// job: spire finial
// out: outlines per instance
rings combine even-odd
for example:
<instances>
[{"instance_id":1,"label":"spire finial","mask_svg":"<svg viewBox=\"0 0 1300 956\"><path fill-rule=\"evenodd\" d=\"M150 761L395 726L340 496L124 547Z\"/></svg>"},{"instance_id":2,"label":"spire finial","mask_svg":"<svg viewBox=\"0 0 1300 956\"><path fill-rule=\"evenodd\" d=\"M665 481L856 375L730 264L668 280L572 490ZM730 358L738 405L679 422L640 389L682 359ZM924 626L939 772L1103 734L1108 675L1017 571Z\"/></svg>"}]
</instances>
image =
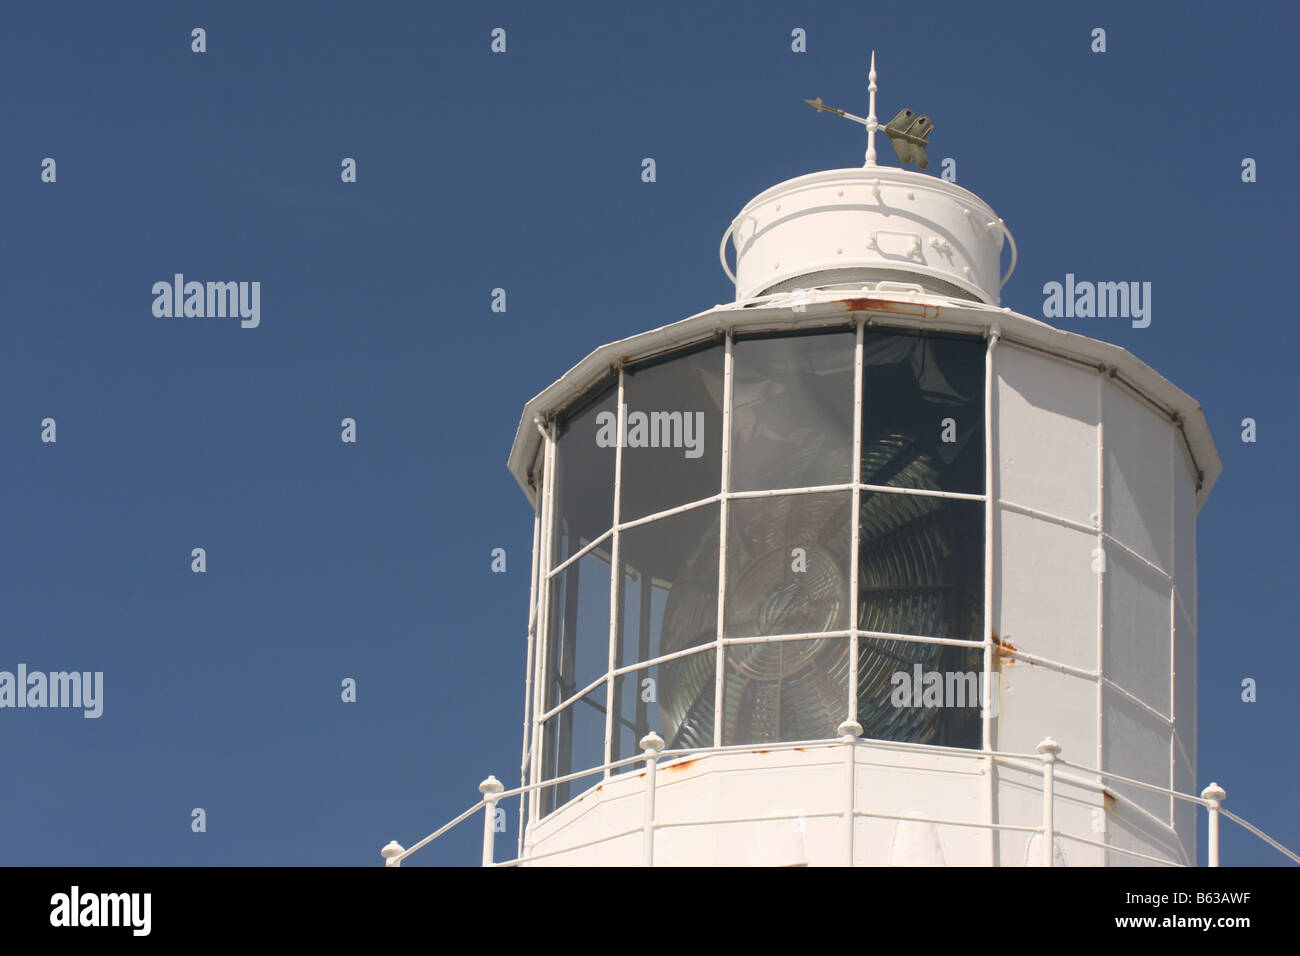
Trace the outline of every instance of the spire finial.
<instances>
[{"instance_id":1,"label":"spire finial","mask_svg":"<svg viewBox=\"0 0 1300 956\"><path fill-rule=\"evenodd\" d=\"M877 155L875 147L875 134L879 124L876 114L876 108L877 76L875 62L875 50L872 51L868 77L869 109L866 125L868 136L868 143L865 158L864 168L877 165Z\"/></svg>"}]
</instances>

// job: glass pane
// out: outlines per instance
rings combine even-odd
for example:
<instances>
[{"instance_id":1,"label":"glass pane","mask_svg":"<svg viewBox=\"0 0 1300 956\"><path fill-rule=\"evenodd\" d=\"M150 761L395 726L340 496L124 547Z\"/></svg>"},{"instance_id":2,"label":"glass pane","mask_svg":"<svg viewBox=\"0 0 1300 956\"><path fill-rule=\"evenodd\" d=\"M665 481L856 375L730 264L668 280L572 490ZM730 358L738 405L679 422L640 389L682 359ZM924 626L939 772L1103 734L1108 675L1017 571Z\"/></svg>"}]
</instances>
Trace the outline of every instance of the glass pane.
<instances>
[{"instance_id":1,"label":"glass pane","mask_svg":"<svg viewBox=\"0 0 1300 956\"><path fill-rule=\"evenodd\" d=\"M716 649L708 648L688 657L621 675L615 681L618 731L615 736L615 760L641 754L640 741L650 730L659 733L669 750L690 747L712 747L713 729ZM632 764L622 770L639 770L644 764Z\"/></svg>"},{"instance_id":2,"label":"glass pane","mask_svg":"<svg viewBox=\"0 0 1300 956\"><path fill-rule=\"evenodd\" d=\"M716 695L716 649L712 648L659 665L658 704L663 736L669 749L712 747L714 735L714 715Z\"/></svg>"},{"instance_id":3,"label":"glass pane","mask_svg":"<svg viewBox=\"0 0 1300 956\"><path fill-rule=\"evenodd\" d=\"M983 637L983 563L984 503L905 494L862 492L858 627L867 630L980 641Z\"/></svg>"},{"instance_id":4,"label":"glass pane","mask_svg":"<svg viewBox=\"0 0 1300 956\"><path fill-rule=\"evenodd\" d=\"M981 745L982 651L977 648L859 638L858 719L867 738L978 749Z\"/></svg>"},{"instance_id":5,"label":"glass pane","mask_svg":"<svg viewBox=\"0 0 1300 956\"><path fill-rule=\"evenodd\" d=\"M610 605L610 561L608 539L605 544L591 551L551 580L551 620L548 635L548 652L546 709L554 708L608 671Z\"/></svg>"},{"instance_id":6,"label":"glass pane","mask_svg":"<svg viewBox=\"0 0 1300 956\"><path fill-rule=\"evenodd\" d=\"M854 332L739 339L733 344L733 398L731 452L731 490L740 491L806 487L850 482L851 478L855 333Z\"/></svg>"},{"instance_id":7,"label":"glass pane","mask_svg":"<svg viewBox=\"0 0 1300 956\"><path fill-rule=\"evenodd\" d=\"M728 559L725 634L731 637L811 633L849 628L849 581L851 538L851 492L836 492L731 500L728 517Z\"/></svg>"},{"instance_id":8,"label":"glass pane","mask_svg":"<svg viewBox=\"0 0 1300 956\"><path fill-rule=\"evenodd\" d=\"M627 666L714 640L717 628L719 504L697 508L624 531L620 537L620 560L623 565L622 614L619 666Z\"/></svg>"},{"instance_id":9,"label":"glass pane","mask_svg":"<svg viewBox=\"0 0 1300 956\"><path fill-rule=\"evenodd\" d=\"M547 780L585 769L604 766L605 689L603 685L546 721L543 733L542 779ZM549 812L598 783L603 776L604 772L542 789L542 815Z\"/></svg>"},{"instance_id":10,"label":"glass pane","mask_svg":"<svg viewBox=\"0 0 1300 956\"><path fill-rule=\"evenodd\" d=\"M624 399L627 407L621 490L621 517L624 522L712 496L720 491L723 378L723 347L719 345L625 372Z\"/></svg>"},{"instance_id":11,"label":"glass pane","mask_svg":"<svg viewBox=\"0 0 1300 956\"><path fill-rule=\"evenodd\" d=\"M724 694L723 745L826 739L837 736L837 728L848 717L850 644L847 638L829 638L726 646L724 653Z\"/></svg>"},{"instance_id":12,"label":"glass pane","mask_svg":"<svg viewBox=\"0 0 1300 956\"><path fill-rule=\"evenodd\" d=\"M862 481L869 484L980 494L984 489L984 378L985 344L982 340L949 338L868 331L864 334L864 367Z\"/></svg>"},{"instance_id":13,"label":"glass pane","mask_svg":"<svg viewBox=\"0 0 1300 956\"><path fill-rule=\"evenodd\" d=\"M555 566L611 528L613 520L613 491L616 448L605 439L616 435L617 428L609 424L616 420L617 391L615 383L604 386L596 400L561 418L556 459L556 520L554 538Z\"/></svg>"}]
</instances>

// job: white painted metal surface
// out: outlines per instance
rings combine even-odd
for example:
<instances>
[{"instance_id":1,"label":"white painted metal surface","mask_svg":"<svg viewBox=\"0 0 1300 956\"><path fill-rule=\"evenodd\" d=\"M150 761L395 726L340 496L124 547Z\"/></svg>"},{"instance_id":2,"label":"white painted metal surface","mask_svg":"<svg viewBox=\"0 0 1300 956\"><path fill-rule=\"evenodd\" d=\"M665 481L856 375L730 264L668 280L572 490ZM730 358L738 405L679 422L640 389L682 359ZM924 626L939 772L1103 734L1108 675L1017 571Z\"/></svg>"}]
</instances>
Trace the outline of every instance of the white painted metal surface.
<instances>
[{"instance_id":1,"label":"white painted metal surface","mask_svg":"<svg viewBox=\"0 0 1300 956\"><path fill-rule=\"evenodd\" d=\"M977 196L932 176L873 166L801 176L757 196L733 223L737 253L737 302L599 349L526 405L509 467L537 509L523 785L507 793L490 777L478 804L410 849L384 847L385 863L392 867L451 827L484 810L484 864L493 863L493 812L502 799L527 801L519 856L505 865L1110 865L1195 863L1197 805L1207 807L1211 865L1218 865L1218 818L1226 815L1292 858L1298 857L1220 806L1225 795L1216 785L1195 797L1195 516L1219 473L1219 461L1199 405L1124 350L997 307L1004 225ZM855 512L863 493L920 494L979 502L985 512L983 634L977 641L855 628L817 633L725 637L722 608L727 590L727 514L733 501L834 491L851 493ZM986 710L979 749L860 739L856 690L848 691L838 739L721 747L724 662L729 648L772 641L845 640L856 672L859 641L877 638L982 648ZM613 525L556 564L556 413L615 367L620 435L626 363L710 340L724 344L720 492L628 521L619 513L622 445L616 452ZM542 668L550 649L550 581L599 547L615 569L625 531L706 506L720 512L717 631L712 642L619 667L612 619L606 672L548 708ZM863 338L866 327L973 333L985 338L985 475L983 495L865 485L861 468ZM853 472L847 483L766 491L732 491L729 476L735 333L830 327L854 327ZM642 737L638 756L614 761L614 691L618 677L694 654L716 655L713 747L668 752L657 733ZM541 726L584 694L604 687L604 760L543 780ZM591 785L543 817L539 790L569 779ZM853 522L850 605L857 607L859 530ZM620 614L616 574L610 573L611 619Z\"/></svg>"},{"instance_id":2,"label":"white painted metal surface","mask_svg":"<svg viewBox=\"0 0 1300 956\"><path fill-rule=\"evenodd\" d=\"M1003 279L999 263L1007 228L988 205L966 189L930 175L891 167L872 167L826 171L798 177L768 189L744 207L724 236L723 267L727 237L733 241L736 259L735 278L737 301L781 289L821 285L818 275L832 273L842 281L910 277L937 292L964 295L992 305L999 304Z\"/></svg>"}]
</instances>

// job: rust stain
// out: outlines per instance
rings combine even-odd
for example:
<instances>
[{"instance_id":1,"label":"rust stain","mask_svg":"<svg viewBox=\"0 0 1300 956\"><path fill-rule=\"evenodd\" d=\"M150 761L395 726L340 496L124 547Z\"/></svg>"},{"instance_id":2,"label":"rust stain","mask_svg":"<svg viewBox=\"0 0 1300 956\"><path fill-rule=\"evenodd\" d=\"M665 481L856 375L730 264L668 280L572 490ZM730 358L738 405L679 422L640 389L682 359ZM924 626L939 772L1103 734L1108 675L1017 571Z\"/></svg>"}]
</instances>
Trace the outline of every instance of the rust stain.
<instances>
[{"instance_id":1,"label":"rust stain","mask_svg":"<svg viewBox=\"0 0 1300 956\"><path fill-rule=\"evenodd\" d=\"M1008 640L1003 640L995 629L992 633L992 640L995 647L994 660L994 666L999 667L1004 663L1009 666L1013 665L1017 662L1016 655L1017 648Z\"/></svg>"},{"instance_id":2,"label":"rust stain","mask_svg":"<svg viewBox=\"0 0 1300 956\"><path fill-rule=\"evenodd\" d=\"M697 763L699 758L693 758L691 759L671 764L664 768L666 771L677 772L688 768L694 764Z\"/></svg>"},{"instance_id":3,"label":"rust stain","mask_svg":"<svg viewBox=\"0 0 1300 956\"><path fill-rule=\"evenodd\" d=\"M1111 813L1115 812L1117 805L1117 798L1107 789L1103 787L1102 791L1104 808L1106 812Z\"/></svg>"},{"instance_id":4,"label":"rust stain","mask_svg":"<svg viewBox=\"0 0 1300 956\"><path fill-rule=\"evenodd\" d=\"M764 749L762 750L757 750L753 752L756 754L767 754L771 752L772 751Z\"/></svg>"},{"instance_id":5,"label":"rust stain","mask_svg":"<svg viewBox=\"0 0 1300 956\"><path fill-rule=\"evenodd\" d=\"M995 630L991 634L994 647L994 666L998 669L1004 662L1008 667L1021 662L1017 657L1018 649L1010 640L1001 638ZM1029 661L1022 662L1034 667L1034 662Z\"/></svg>"},{"instance_id":6,"label":"rust stain","mask_svg":"<svg viewBox=\"0 0 1300 956\"><path fill-rule=\"evenodd\" d=\"M840 307L846 312L869 311L929 318L936 317L941 313L938 306L865 297L852 297L840 301Z\"/></svg>"},{"instance_id":7,"label":"rust stain","mask_svg":"<svg viewBox=\"0 0 1300 956\"><path fill-rule=\"evenodd\" d=\"M804 747L796 747L792 749L797 752L806 752L806 748Z\"/></svg>"}]
</instances>

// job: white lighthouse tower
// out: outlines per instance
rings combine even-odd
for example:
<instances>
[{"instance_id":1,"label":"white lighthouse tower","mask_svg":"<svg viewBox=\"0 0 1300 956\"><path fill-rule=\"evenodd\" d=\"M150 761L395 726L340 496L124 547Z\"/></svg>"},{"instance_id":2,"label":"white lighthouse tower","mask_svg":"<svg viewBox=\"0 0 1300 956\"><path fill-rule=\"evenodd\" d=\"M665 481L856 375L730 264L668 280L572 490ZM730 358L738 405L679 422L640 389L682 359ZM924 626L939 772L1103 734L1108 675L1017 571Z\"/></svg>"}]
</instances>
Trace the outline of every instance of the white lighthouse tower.
<instances>
[{"instance_id":1,"label":"white lighthouse tower","mask_svg":"<svg viewBox=\"0 0 1300 956\"><path fill-rule=\"evenodd\" d=\"M1196 795L1196 518L1222 468L1198 403L1125 350L1002 308L999 293L1015 262L1014 242L993 209L970 191L930 175L876 164L875 131L885 129L901 157L922 164L929 121L904 109L887 127L876 120L874 56L867 118L830 110L868 128L867 165L800 176L770 188L743 207L723 237L723 266L735 281L735 301L595 350L525 406L508 465L536 510L522 781L517 865L1133 865L1197 863L1197 804L1209 808L1211 862L1217 862L1218 786ZM484 782L485 861L492 862L502 786ZM393 844L384 853L394 865L411 852Z\"/></svg>"}]
</instances>

